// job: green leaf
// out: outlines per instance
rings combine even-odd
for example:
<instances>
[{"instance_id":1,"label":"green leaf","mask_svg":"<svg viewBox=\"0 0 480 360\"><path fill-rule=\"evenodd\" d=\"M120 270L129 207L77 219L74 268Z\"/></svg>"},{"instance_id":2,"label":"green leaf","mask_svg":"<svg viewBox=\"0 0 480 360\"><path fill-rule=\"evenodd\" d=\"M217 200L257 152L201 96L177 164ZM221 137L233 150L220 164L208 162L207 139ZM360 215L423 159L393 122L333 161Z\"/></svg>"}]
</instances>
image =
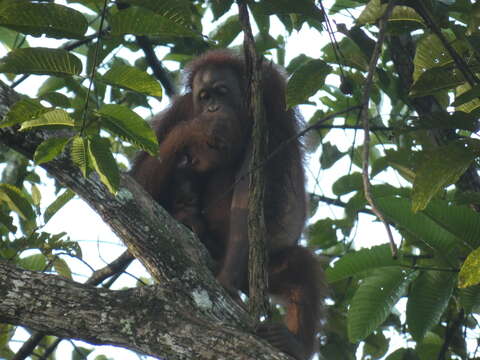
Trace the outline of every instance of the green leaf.
<instances>
[{"instance_id":1,"label":"green leaf","mask_svg":"<svg viewBox=\"0 0 480 360\"><path fill-rule=\"evenodd\" d=\"M466 313L477 312L475 313L480 313L480 285L475 285L477 286L472 286L467 288L463 288L459 289L460 302Z\"/></svg>"},{"instance_id":2,"label":"green leaf","mask_svg":"<svg viewBox=\"0 0 480 360\"><path fill-rule=\"evenodd\" d=\"M153 12L143 8L137 7L130 7L130 8L120 11L113 15L110 20L110 24L112 28L112 36L118 36L126 34L131 34L141 36L157 36L164 37L168 36L177 37L198 37L198 35L187 27L177 23L164 16L156 14Z\"/></svg>"},{"instance_id":3,"label":"green leaf","mask_svg":"<svg viewBox=\"0 0 480 360\"><path fill-rule=\"evenodd\" d=\"M458 240L458 238L436 223L427 216L421 212L415 213L412 212L409 200L402 198L389 196L385 197L375 197L375 202L380 211L389 219L402 229L422 242L429 248L436 250L438 254L447 260L453 261L456 264L459 247L461 244Z\"/></svg>"},{"instance_id":4,"label":"green leaf","mask_svg":"<svg viewBox=\"0 0 480 360\"><path fill-rule=\"evenodd\" d=\"M64 192L53 201L46 209L44 213L44 220L45 224L66 204L75 196L75 193L69 189L68 189Z\"/></svg>"},{"instance_id":5,"label":"green leaf","mask_svg":"<svg viewBox=\"0 0 480 360\"><path fill-rule=\"evenodd\" d=\"M464 288L475 285L480 284L480 247L470 253L464 262L460 270L459 277L459 287Z\"/></svg>"},{"instance_id":6,"label":"green leaf","mask_svg":"<svg viewBox=\"0 0 480 360\"><path fill-rule=\"evenodd\" d=\"M58 257L55 257L53 261L53 265L55 270L59 275L71 280L72 280L72 274L71 270L66 262L62 259Z\"/></svg>"},{"instance_id":7,"label":"green leaf","mask_svg":"<svg viewBox=\"0 0 480 360\"><path fill-rule=\"evenodd\" d=\"M238 19L238 15L233 15L227 19L221 24L215 28L214 32L211 33L209 37L216 42L218 46L223 48L226 47L233 42L235 38L239 35L242 30L240 23Z\"/></svg>"},{"instance_id":8,"label":"green leaf","mask_svg":"<svg viewBox=\"0 0 480 360\"><path fill-rule=\"evenodd\" d=\"M95 136L90 139L89 146L89 157L91 160L94 168L100 176L100 180L105 184L111 193L115 194L118 189L120 181L120 176L117 164L111 152L110 146L110 142L106 139L99 136Z\"/></svg>"},{"instance_id":9,"label":"green leaf","mask_svg":"<svg viewBox=\"0 0 480 360\"><path fill-rule=\"evenodd\" d=\"M332 68L323 61L318 59L314 60L311 60L303 64L296 70L288 81L287 90L287 106L290 107L307 102L308 98L316 93L320 89L323 87L326 76L332 72Z\"/></svg>"},{"instance_id":10,"label":"green leaf","mask_svg":"<svg viewBox=\"0 0 480 360\"><path fill-rule=\"evenodd\" d=\"M13 217L10 216L1 211L0 212L0 225L4 225L10 232L14 233L17 231L17 227L13 225ZM0 256L1 258L1 253Z\"/></svg>"},{"instance_id":11,"label":"green leaf","mask_svg":"<svg viewBox=\"0 0 480 360\"><path fill-rule=\"evenodd\" d=\"M413 349L407 349L401 348L403 349L398 349L389 355L385 360L420 360L420 359Z\"/></svg>"},{"instance_id":12,"label":"green leaf","mask_svg":"<svg viewBox=\"0 0 480 360\"><path fill-rule=\"evenodd\" d=\"M72 141L71 152L71 158L74 163L79 167L84 177L86 177L88 168L88 145L89 139L78 136L75 136Z\"/></svg>"},{"instance_id":13,"label":"green leaf","mask_svg":"<svg viewBox=\"0 0 480 360\"><path fill-rule=\"evenodd\" d=\"M393 267L391 268L383 268L364 280L360 285L353 298L351 304L347 317L348 331L348 336L351 342L357 342L363 340L375 330L380 325L384 322L390 313L393 307L404 294L406 289L410 283L416 276L416 272L411 271L407 271L399 267Z\"/></svg>"},{"instance_id":14,"label":"green leaf","mask_svg":"<svg viewBox=\"0 0 480 360\"><path fill-rule=\"evenodd\" d=\"M322 152L320 158L321 169L327 169L334 165L337 161L345 155L345 153L341 152L337 147L336 145L333 145L329 142L327 142L322 144Z\"/></svg>"},{"instance_id":15,"label":"green leaf","mask_svg":"<svg viewBox=\"0 0 480 360\"><path fill-rule=\"evenodd\" d=\"M360 14L357 19L357 24L361 25L366 24L371 24L376 23L379 18L383 15L387 6L386 4L382 4L380 0L370 0L366 6Z\"/></svg>"},{"instance_id":16,"label":"green leaf","mask_svg":"<svg viewBox=\"0 0 480 360\"><path fill-rule=\"evenodd\" d=\"M457 237L468 249L472 250L480 246L480 214L468 206L453 205L449 201L439 200L432 200L427 208L423 212L429 219L433 220L436 224Z\"/></svg>"},{"instance_id":17,"label":"green leaf","mask_svg":"<svg viewBox=\"0 0 480 360\"><path fill-rule=\"evenodd\" d=\"M37 206L37 208L40 204L41 200L41 194L39 188L34 184L32 184L31 188L33 205Z\"/></svg>"},{"instance_id":18,"label":"green leaf","mask_svg":"<svg viewBox=\"0 0 480 360\"><path fill-rule=\"evenodd\" d=\"M43 113L41 116L33 120L23 122L21 126L20 131L22 131L36 127L43 126L66 126L71 127L75 126L74 121L66 111L60 109L56 109L51 111Z\"/></svg>"},{"instance_id":19,"label":"green leaf","mask_svg":"<svg viewBox=\"0 0 480 360\"><path fill-rule=\"evenodd\" d=\"M17 264L22 268L27 270L36 271L45 271L47 266L47 264L46 257L42 254L35 254L19 259L19 260Z\"/></svg>"},{"instance_id":20,"label":"green leaf","mask_svg":"<svg viewBox=\"0 0 480 360\"><path fill-rule=\"evenodd\" d=\"M464 92L460 95L457 95L455 101L450 105L456 107L457 107L465 104L473 100L478 100L479 97L480 99L480 85L476 85L472 87L470 87Z\"/></svg>"},{"instance_id":21,"label":"green leaf","mask_svg":"<svg viewBox=\"0 0 480 360\"><path fill-rule=\"evenodd\" d=\"M316 7L314 3L308 0L297 0L293 1L289 0L265 0L260 2L257 6L258 10L262 12L266 15L289 14L300 14L311 18L315 18L321 21L324 21L324 17L320 9Z\"/></svg>"},{"instance_id":22,"label":"green leaf","mask_svg":"<svg viewBox=\"0 0 480 360\"><path fill-rule=\"evenodd\" d=\"M342 195L347 194L354 191L359 191L363 189L363 181L362 174L358 173L354 173L340 177L333 185L332 188L333 193L338 196Z\"/></svg>"},{"instance_id":23,"label":"green leaf","mask_svg":"<svg viewBox=\"0 0 480 360\"><path fill-rule=\"evenodd\" d=\"M422 341L427 332L438 323L448 304L454 288L456 280L456 274L438 271L423 271L420 275L413 283L409 295L407 306L407 324L412 337L418 342Z\"/></svg>"},{"instance_id":24,"label":"green leaf","mask_svg":"<svg viewBox=\"0 0 480 360\"><path fill-rule=\"evenodd\" d=\"M132 143L153 155L158 151L158 143L156 135L147 123L137 114L132 110L122 105L107 104L101 107L97 112L103 117L102 121L102 125L108 130L119 136L123 139Z\"/></svg>"},{"instance_id":25,"label":"green leaf","mask_svg":"<svg viewBox=\"0 0 480 360\"><path fill-rule=\"evenodd\" d=\"M309 241L309 246L317 248L325 249L335 245L337 243L336 226L335 220L329 219L322 219L307 227L307 237Z\"/></svg>"},{"instance_id":26,"label":"green leaf","mask_svg":"<svg viewBox=\"0 0 480 360\"><path fill-rule=\"evenodd\" d=\"M368 68L368 60L365 55L356 43L352 39L348 38L344 38L336 45L329 44L322 48L322 52L324 53L323 60L329 63L337 64L354 68L365 72ZM343 56L338 56L339 51Z\"/></svg>"},{"instance_id":27,"label":"green leaf","mask_svg":"<svg viewBox=\"0 0 480 360\"><path fill-rule=\"evenodd\" d=\"M41 164L52 160L62 152L64 148L66 143L68 142L69 138L65 137L54 138L48 139L41 143L37 148L34 155L34 160L36 164Z\"/></svg>"},{"instance_id":28,"label":"green leaf","mask_svg":"<svg viewBox=\"0 0 480 360\"><path fill-rule=\"evenodd\" d=\"M60 76L79 75L82 70L82 63L77 57L71 54L67 50L44 48L38 47L34 48L16 49L8 53L7 56L0 60L0 72L6 73L23 74L55 75Z\"/></svg>"},{"instance_id":29,"label":"green leaf","mask_svg":"<svg viewBox=\"0 0 480 360\"><path fill-rule=\"evenodd\" d=\"M9 184L0 184L0 202L5 201L10 209L16 212L22 219L27 220L35 219L35 214L33 210L30 202L27 197L21 190L14 186Z\"/></svg>"},{"instance_id":30,"label":"green leaf","mask_svg":"<svg viewBox=\"0 0 480 360\"><path fill-rule=\"evenodd\" d=\"M38 36L45 34L50 37L59 38L81 38L87 30L88 24L86 19L83 14L71 8L53 3L33 3L26 1L18 0L3 2L0 8L0 25L22 33Z\"/></svg>"},{"instance_id":31,"label":"green leaf","mask_svg":"<svg viewBox=\"0 0 480 360\"><path fill-rule=\"evenodd\" d=\"M9 111L5 117L4 121L0 122L0 128L12 126L22 122L36 118L39 115L46 112L51 110L41 105L39 101L28 98L24 98L13 104Z\"/></svg>"},{"instance_id":32,"label":"green leaf","mask_svg":"<svg viewBox=\"0 0 480 360\"><path fill-rule=\"evenodd\" d=\"M48 101L52 106L57 107L68 108L72 107L72 104L69 98L65 95L61 93L57 92L50 92L42 95L40 99Z\"/></svg>"},{"instance_id":33,"label":"green leaf","mask_svg":"<svg viewBox=\"0 0 480 360\"><path fill-rule=\"evenodd\" d=\"M114 64L110 70L101 77L102 81L110 85L117 86L130 90L153 96L162 97L162 89L159 83L149 74L135 67L121 64Z\"/></svg>"},{"instance_id":34,"label":"green leaf","mask_svg":"<svg viewBox=\"0 0 480 360\"><path fill-rule=\"evenodd\" d=\"M412 208L414 212L424 209L436 193L444 187L456 182L459 178L467 169L478 154L478 149L473 148L463 141L454 141L447 145L424 151L420 154L420 160L417 169L413 186L412 199Z\"/></svg>"},{"instance_id":35,"label":"green leaf","mask_svg":"<svg viewBox=\"0 0 480 360\"><path fill-rule=\"evenodd\" d=\"M160 1L156 0L128 0L133 5L140 6L148 9L176 23L183 24L187 24L191 23L192 15L191 6L191 2L188 0L164 0Z\"/></svg>"},{"instance_id":36,"label":"green leaf","mask_svg":"<svg viewBox=\"0 0 480 360\"><path fill-rule=\"evenodd\" d=\"M401 264L402 261L393 259L391 250L388 244L374 246L369 249L362 249L345 255L326 270L326 278L329 283L335 282L350 277L362 275L365 271L383 267L397 266Z\"/></svg>"}]
</instances>

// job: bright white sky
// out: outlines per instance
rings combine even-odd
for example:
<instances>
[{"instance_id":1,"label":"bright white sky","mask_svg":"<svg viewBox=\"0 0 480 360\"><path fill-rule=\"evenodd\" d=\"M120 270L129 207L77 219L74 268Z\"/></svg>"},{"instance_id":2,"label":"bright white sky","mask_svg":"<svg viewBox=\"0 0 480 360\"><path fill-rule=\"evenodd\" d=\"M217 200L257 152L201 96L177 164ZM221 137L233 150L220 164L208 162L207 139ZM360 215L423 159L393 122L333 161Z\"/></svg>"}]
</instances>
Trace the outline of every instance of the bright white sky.
<instances>
[{"instance_id":1,"label":"bright white sky","mask_svg":"<svg viewBox=\"0 0 480 360\"><path fill-rule=\"evenodd\" d=\"M45 226L44 230L53 233L65 232L69 234L70 238L79 241L82 247L84 258L90 265L97 269L117 258L125 249L118 239L102 221L82 200L76 198L71 201ZM288 40L286 48L286 63L300 54L305 54L313 58L321 58L321 48L330 41L326 34L319 35L316 30L312 30L304 26L301 31L288 35L278 21L272 22L273 36L281 34ZM331 169L319 171L319 153L311 154L307 174L309 181L309 189L323 195L334 197L330 190L333 181L341 174L347 174L351 162L346 157ZM372 222L373 218L367 215L361 215L358 227L354 232L356 247L369 247L373 245L387 242L386 234L382 224ZM349 148L353 140L353 131L346 132L337 130L331 132L327 139L344 151ZM87 359L94 359L99 353L118 359L137 359L136 355L118 348L110 347L99 347ZM17 91L34 97L39 85L47 77L37 76L32 76L16 88ZM42 204L45 209L55 198L53 191L53 183L47 176L43 176L46 185L41 188L42 194ZM72 267L77 281L84 282L90 273L90 269L79 261L73 260L68 262ZM319 217L343 218L343 210L336 207L320 204ZM39 46L58 47L61 41L43 38L30 38L29 41L32 46ZM127 286L135 286L137 280L124 274L120 281L116 281L114 288L119 288ZM138 276L148 276L141 265L137 263L130 267L128 271ZM301 106L302 115L307 119L315 112L315 106ZM219 22L212 24L211 17L204 20L205 27L204 33L208 33ZM132 62L138 55L133 54L126 49L119 54ZM63 341L60 346L66 354L70 354L72 348L68 341ZM348 27L353 20L335 15L337 22L346 23ZM17 339L23 339L26 333L20 330L17 335ZM338 82L336 77L330 76L326 81L332 83ZM333 0L323 1L327 9L331 6ZM357 143L361 143L363 134L359 133L357 137ZM5 56L6 50L0 48L0 56ZM161 107L166 105L167 99L161 103ZM92 347L86 343L79 346ZM313 179L320 179L317 185ZM230 15L222 17L220 22ZM235 40L240 43L241 37ZM317 95L312 100L318 99ZM147 117L147 113L141 115Z\"/></svg>"}]
</instances>

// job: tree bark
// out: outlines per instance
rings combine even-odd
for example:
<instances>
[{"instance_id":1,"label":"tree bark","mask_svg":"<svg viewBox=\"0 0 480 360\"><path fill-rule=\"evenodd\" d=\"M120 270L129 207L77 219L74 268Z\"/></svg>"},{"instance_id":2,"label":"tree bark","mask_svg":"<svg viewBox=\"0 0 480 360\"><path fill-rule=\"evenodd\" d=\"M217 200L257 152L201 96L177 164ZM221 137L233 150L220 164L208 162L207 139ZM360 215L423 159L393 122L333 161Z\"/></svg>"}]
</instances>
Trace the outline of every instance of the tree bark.
<instances>
[{"instance_id":1,"label":"tree bark","mask_svg":"<svg viewBox=\"0 0 480 360\"><path fill-rule=\"evenodd\" d=\"M56 276L22 270L0 261L0 321L23 326L57 336L80 339L96 344L114 344L160 358L180 359L288 359L288 357L251 334L252 321L239 305L233 301L216 281L209 269L209 256L205 248L189 230L177 222L127 175L122 175L120 188L117 196L112 195L94 174L85 179L65 154L41 166L64 185L70 188L91 206L123 241L132 255L138 258L159 284L122 291L110 291L76 283ZM37 146L54 133L42 130L19 132L12 128L0 128L0 141L31 159ZM9 108L20 96L0 81L0 119L4 117Z\"/></svg>"}]
</instances>

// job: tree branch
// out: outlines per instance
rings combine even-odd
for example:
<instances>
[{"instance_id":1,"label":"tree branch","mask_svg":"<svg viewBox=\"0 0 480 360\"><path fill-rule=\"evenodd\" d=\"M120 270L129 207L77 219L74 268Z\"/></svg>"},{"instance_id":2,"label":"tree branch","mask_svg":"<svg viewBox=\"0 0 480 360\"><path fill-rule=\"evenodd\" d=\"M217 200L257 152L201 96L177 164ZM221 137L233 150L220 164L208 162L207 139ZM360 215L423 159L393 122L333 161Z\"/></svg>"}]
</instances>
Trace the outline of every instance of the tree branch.
<instances>
[{"instance_id":1,"label":"tree branch","mask_svg":"<svg viewBox=\"0 0 480 360\"><path fill-rule=\"evenodd\" d=\"M362 170L365 197L370 205L373 211L385 226L388 236L393 257L397 256L398 250L395 243L388 223L380 210L376 207L371 190L371 185L369 177L369 166L370 136L369 121L368 106L370 97L370 93L373 82L373 76L375 72L377 62L380 55L385 35L386 25L389 17L395 5L396 0L390 0L384 14L380 20L379 28L380 28L377 42L370 60L368 74L365 83L362 99L362 108L360 116L364 129L363 163L363 172Z\"/></svg>"}]
</instances>

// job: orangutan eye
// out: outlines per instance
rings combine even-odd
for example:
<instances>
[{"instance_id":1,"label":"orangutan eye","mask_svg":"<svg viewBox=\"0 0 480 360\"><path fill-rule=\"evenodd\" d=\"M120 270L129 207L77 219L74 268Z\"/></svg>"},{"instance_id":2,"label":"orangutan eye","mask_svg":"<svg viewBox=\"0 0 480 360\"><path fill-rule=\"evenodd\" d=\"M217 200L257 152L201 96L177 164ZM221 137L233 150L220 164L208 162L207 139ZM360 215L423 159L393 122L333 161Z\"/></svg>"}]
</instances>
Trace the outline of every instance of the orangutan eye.
<instances>
[{"instance_id":1,"label":"orangutan eye","mask_svg":"<svg viewBox=\"0 0 480 360\"><path fill-rule=\"evenodd\" d=\"M208 100L210 97L208 92L204 90L200 92L198 97L201 101Z\"/></svg>"}]
</instances>

